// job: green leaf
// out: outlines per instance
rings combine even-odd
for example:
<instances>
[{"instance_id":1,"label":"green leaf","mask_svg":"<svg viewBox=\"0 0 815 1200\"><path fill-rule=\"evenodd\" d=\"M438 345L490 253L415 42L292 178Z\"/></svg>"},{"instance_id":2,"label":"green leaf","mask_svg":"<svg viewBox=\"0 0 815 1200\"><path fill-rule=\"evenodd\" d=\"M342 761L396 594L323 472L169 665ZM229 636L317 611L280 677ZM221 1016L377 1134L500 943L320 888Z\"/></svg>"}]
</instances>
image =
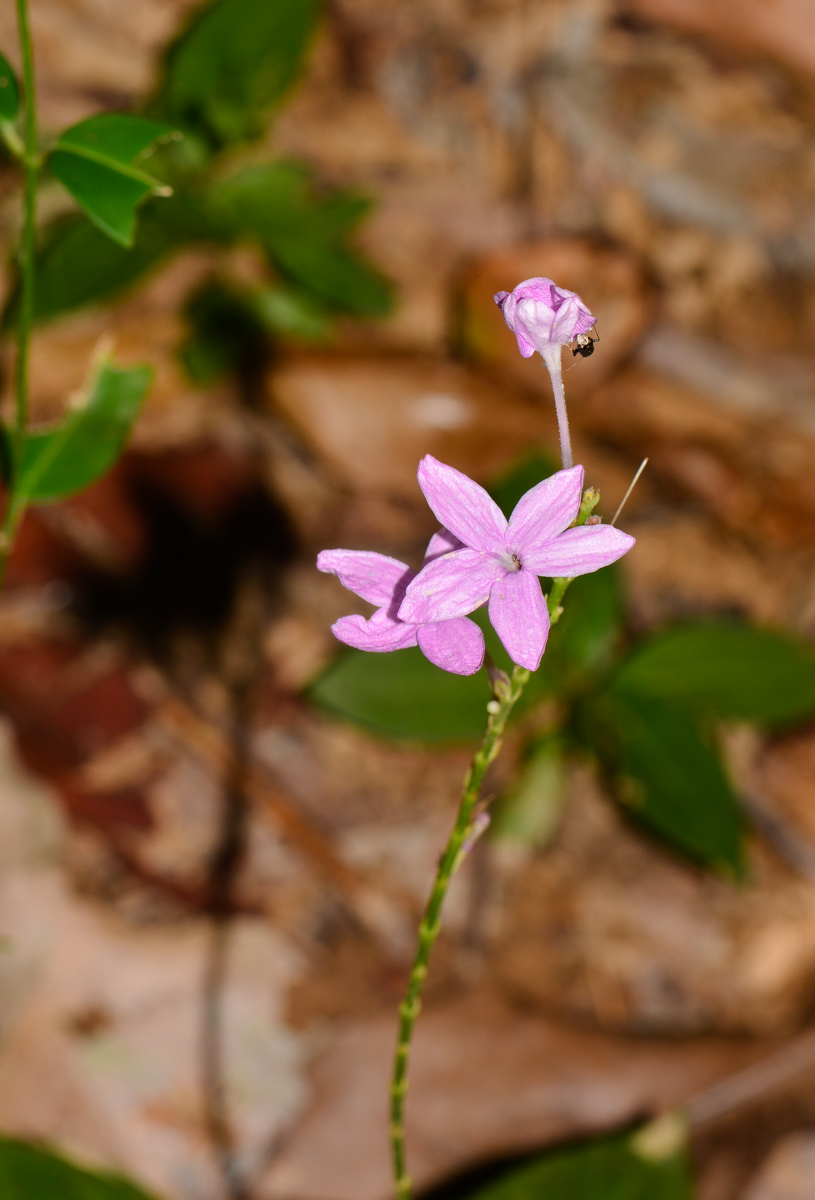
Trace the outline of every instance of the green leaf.
<instances>
[{"instance_id":1,"label":"green leaf","mask_svg":"<svg viewBox=\"0 0 815 1200\"><path fill-rule=\"evenodd\" d=\"M743 872L743 817L716 750L688 713L655 698L620 693L612 687L584 702L575 713L580 738L598 755L618 799L635 818L678 850L698 862L736 876Z\"/></svg>"},{"instance_id":2,"label":"green leaf","mask_svg":"<svg viewBox=\"0 0 815 1200\"><path fill-rule=\"evenodd\" d=\"M271 332L301 340L313 342L325 339L329 332L329 319L324 309L303 291L293 287L282 285L258 290L253 294L251 301L253 309L266 328Z\"/></svg>"},{"instance_id":3,"label":"green leaf","mask_svg":"<svg viewBox=\"0 0 815 1200\"><path fill-rule=\"evenodd\" d=\"M38 322L47 321L86 305L106 300L135 281L160 261L174 245L173 235L151 216L148 205L143 214L134 248L129 250L114 242L87 218L76 214L53 223L37 256L35 300L35 318ZM3 323L6 328L14 321L17 299L16 292L4 315Z\"/></svg>"},{"instance_id":4,"label":"green leaf","mask_svg":"<svg viewBox=\"0 0 815 1200\"><path fill-rule=\"evenodd\" d=\"M314 189L309 173L302 167L289 161L248 167L212 190L212 218L220 224L224 236L253 239L261 244L274 267L289 280L303 288L330 307L359 316L385 315L391 308L391 292L388 283L346 244L351 231L369 210L371 202L357 194L337 191L320 194Z\"/></svg>"},{"instance_id":5,"label":"green leaf","mask_svg":"<svg viewBox=\"0 0 815 1200\"><path fill-rule=\"evenodd\" d=\"M73 126L61 135L49 161L53 171L94 223L115 242L127 247L133 245L137 204L162 186L157 181L134 166L134 162L159 138L172 132L172 126L142 118L113 113L104 113Z\"/></svg>"},{"instance_id":6,"label":"green leaf","mask_svg":"<svg viewBox=\"0 0 815 1200\"><path fill-rule=\"evenodd\" d=\"M191 326L192 332L182 348L182 359L192 379L205 386L228 373L251 371L262 363L267 339L266 330L246 296L218 281L210 281L194 292L188 299L184 308L184 314Z\"/></svg>"},{"instance_id":7,"label":"green leaf","mask_svg":"<svg viewBox=\"0 0 815 1200\"><path fill-rule=\"evenodd\" d=\"M549 841L557 826L565 797L562 740L556 735L547 735L528 746L526 759L519 777L496 806L491 828L492 836L541 848Z\"/></svg>"},{"instance_id":8,"label":"green leaf","mask_svg":"<svg viewBox=\"0 0 815 1200\"><path fill-rule=\"evenodd\" d=\"M97 372L87 403L54 428L27 436L14 489L14 505L60 500L87 487L111 468L121 454L150 383L152 373L148 367L118 368L106 362Z\"/></svg>"},{"instance_id":9,"label":"green leaf","mask_svg":"<svg viewBox=\"0 0 815 1200\"><path fill-rule=\"evenodd\" d=\"M168 52L156 105L157 113L201 132L216 146L253 139L263 133L267 111L283 96L298 75L321 8L320 0L218 0L205 6Z\"/></svg>"},{"instance_id":10,"label":"green leaf","mask_svg":"<svg viewBox=\"0 0 815 1200\"><path fill-rule=\"evenodd\" d=\"M90 1171L72 1163L49 1149L16 1139L0 1137L0 1195L5 1200L103 1200L150 1200L148 1194L135 1184L120 1176L104 1172Z\"/></svg>"},{"instance_id":11,"label":"green leaf","mask_svg":"<svg viewBox=\"0 0 815 1200\"><path fill-rule=\"evenodd\" d=\"M397 739L432 743L479 739L485 731L487 717L486 706L492 696L485 671L466 677L444 672L425 659L418 647L382 654L353 650L344 651L308 689L308 698L322 708L373 732Z\"/></svg>"},{"instance_id":12,"label":"green leaf","mask_svg":"<svg viewBox=\"0 0 815 1200\"><path fill-rule=\"evenodd\" d=\"M489 481L486 489L502 510L505 516L509 518L516 504L524 494L538 483L554 474L558 469L554 459L538 450L533 450L515 462L508 468Z\"/></svg>"},{"instance_id":13,"label":"green leaf","mask_svg":"<svg viewBox=\"0 0 815 1200\"><path fill-rule=\"evenodd\" d=\"M607 670L613 662L621 635L624 611L619 568L613 565L590 574L577 577L570 585L564 597L562 615L551 631L542 666L560 680L559 688L569 691L585 686L588 677Z\"/></svg>"},{"instance_id":14,"label":"green leaf","mask_svg":"<svg viewBox=\"0 0 815 1200\"><path fill-rule=\"evenodd\" d=\"M472 1193L468 1200L692 1200L692 1182L684 1141L675 1137L663 1150L658 1145L655 1153L646 1147L645 1155L636 1136L624 1135L583 1143L567 1149L554 1151L509 1172L494 1182Z\"/></svg>"},{"instance_id":15,"label":"green leaf","mask_svg":"<svg viewBox=\"0 0 815 1200\"><path fill-rule=\"evenodd\" d=\"M639 644L622 665L615 682L616 691L635 697L662 699L720 719L742 719L769 725L782 725L810 716L815 710L815 650L788 633L730 623L706 622L669 629Z\"/></svg>"},{"instance_id":16,"label":"green leaf","mask_svg":"<svg viewBox=\"0 0 815 1200\"><path fill-rule=\"evenodd\" d=\"M14 70L6 58L0 53L0 120L7 121L13 121L17 116L19 105L20 90Z\"/></svg>"}]
</instances>

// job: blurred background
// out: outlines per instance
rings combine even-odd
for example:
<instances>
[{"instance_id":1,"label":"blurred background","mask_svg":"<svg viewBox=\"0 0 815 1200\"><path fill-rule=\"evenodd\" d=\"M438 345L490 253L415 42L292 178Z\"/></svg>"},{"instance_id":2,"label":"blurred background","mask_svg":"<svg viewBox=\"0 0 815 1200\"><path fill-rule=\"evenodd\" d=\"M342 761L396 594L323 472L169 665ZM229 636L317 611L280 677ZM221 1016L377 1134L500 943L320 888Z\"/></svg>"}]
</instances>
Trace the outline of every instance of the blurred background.
<instances>
[{"instance_id":1,"label":"blurred background","mask_svg":"<svg viewBox=\"0 0 815 1200\"><path fill-rule=\"evenodd\" d=\"M105 249L54 179L44 186L32 401L35 422L55 420L81 385L101 338L123 363L151 362L157 377L123 461L87 493L26 515L0 609L0 1131L48 1140L87 1162L118 1168L169 1200L382 1200L390 1191L385 1100L392 1036L415 928L488 695L485 682L448 692L411 657L390 678L339 652L329 624L363 605L313 566L321 547L375 549L417 564L434 525L414 478L427 451L509 496L548 473L557 443L548 379L539 358L522 360L491 295L536 274L578 291L598 318L597 351L565 374L577 454L609 520L643 456L651 459L620 523L639 540L615 577L576 594L574 623L553 650L553 672L512 731L489 786L500 815L456 879L418 1033L407 1130L417 1186L451 1198L493 1163L657 1115L760 1061L794 1063L697 1122L693 1148L699 1200L801 1200L815 1195L815 1053L806 1032L815 994L815 698L804 674L772 672L749 703L720 702L715 742L659 724L604 748L597 688L657 632L702 619L785 632L804 663L815 628L815 14L807 0L337 0L301 7L263 60L252 13L226 37L188 0L31 0L42 125L47 134L104 108L163 114L186 133L150 166L175 192L144 206L135 250ZM6 159L0 167L0 220L8 259L19 225L18 177ZM0 47L17 61L12 5L0 13ZM725 681L734 667L715 645L707 665ZM10 397L11 337L4 338L4 389ZM9 268L3 294L13 313L15 279Z\"/></svg>"}]
</instances>

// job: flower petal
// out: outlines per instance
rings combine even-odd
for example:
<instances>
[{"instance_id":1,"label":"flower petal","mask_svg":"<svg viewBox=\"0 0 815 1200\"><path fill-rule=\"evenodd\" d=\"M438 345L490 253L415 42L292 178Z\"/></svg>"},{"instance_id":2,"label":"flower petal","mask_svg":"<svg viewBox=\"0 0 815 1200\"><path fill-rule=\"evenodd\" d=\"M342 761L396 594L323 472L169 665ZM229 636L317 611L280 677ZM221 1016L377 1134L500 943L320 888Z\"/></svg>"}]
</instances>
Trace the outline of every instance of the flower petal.
<instances>
[{"instance_id":1,"label":"flower petal","mask_svg":"<svg viewBox=\"0 0 815 1200\"><path fill-rule=\"evenodd\" d=\"M569 469L557 472L532 488L519 500L510 517L506 538L508 546L525 562L525 554L544 544L567 528L576 517L581 500L584 472L583 466L578 465Z\"/></svg>"},{"instance_id":2,"label":"flower petal","mask_svg":"<svg viewBox=\"0 0 815 1200\"><path fill-rule=\"evenodd\" d=\"M507 526L506 519L498 506L483 488L461 472L426 454L419 465L418 480L430 507L445 528L467 546L473 549L499 553L505 550L504 534Z\"/></svg>"},{"instance_id":3,"label":"flower petal","mask_svg":"<svg viewBox=\"0 0 815 1200\"><path fill-rule=\"evenodd\" d=\"M396 594L399 599L414 572L403 562L375 552L336 549L323 551L318 555L317 566L320 571L334 573L345 587L370 603L385 607L391 605Z\"/></svg>"},{"instance_id":4,"label":"flower petal","mask_svg":"<svg viewBox=\"0 0 815 1200\"><path fill-rule=\"evenodd\" d=\"M485 645L482 630L467 617L419 626L417 634L418 644L426 658L442 669L460 675L471 675L476 673L484 663Z\"/></svg>"},{"instance_id":5,"label":"flower petal","mask_svg":"<svg viewBox=\"0 0 815 1200\"><path fill-rule=\"evenodd\" d=\"M493 584L507 569L493 556L473 549L464 549L444 555L425 565L408 587L398 614L401 620L417 624L431 623L466 616L487 601Z\"/></svg>"},{"instance_id":6,"label":"flower petal","mask_svg":"<svg viewBox=\"0 0 815 1200\"><path fill-rule=\"evenodd\" d=\"M509 573L494 585L489 599L489 615L491 623L513 661L519 665L533 671L537 670L546 645L550 625L548 609L538 578L529 570Z\"/></svg>"},{"instance_id":7,"label":"flower petal","mask_svg":"<svg viewBox=\"0 0 815 1200\"><path fill-rule=\"evenodd\" d=\"M544 576L569 578L595 571L618 560L635 544L635 538L611 526L599 524L568 529L547 543L524 553L523 562L525 569Z\"/></svg>"},{"instance_id":8,"label":"flower petal","mask_svg":"<svg viewBox=\"0 0 815 1200\"><path fill-rule=\"evenodd\" d=\"M385 652L415 646L417 641L417 629L415 625L406 624L400 621L379 618L379 613L369 620L359 615L352 615L341 618L331 626L332 631L338 640L357 649L373 652Z\"/></svg>"},{"instance_id":9,"label":"flower petal","mask_svg":"<svg viewBox=\"0 0 815 1200\"><path fill-rule=\"evenodd\" d=\"M432 536L426 550L424 558L424 565L448 552L464 548L464 543L443 527Z\"/></svg>"}]
</instances>

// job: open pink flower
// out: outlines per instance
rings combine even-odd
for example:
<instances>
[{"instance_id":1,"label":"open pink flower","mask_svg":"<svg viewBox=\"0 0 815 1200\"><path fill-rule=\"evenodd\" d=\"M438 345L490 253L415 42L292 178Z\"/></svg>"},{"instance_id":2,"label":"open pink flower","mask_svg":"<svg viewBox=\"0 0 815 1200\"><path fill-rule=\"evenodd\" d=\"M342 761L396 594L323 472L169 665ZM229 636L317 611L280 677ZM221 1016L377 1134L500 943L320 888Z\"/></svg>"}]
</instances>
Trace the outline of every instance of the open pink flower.
<instances>
[{"instance_id":1,"label":"open pink flower","mask_svg":"<svg viewBox=\"0 0 815 1200\"><path fill-rule=\"evenodd\" d=\"M511 292L501 291L495 294L494 299L501 309L505 321L516 337L521 355L528 358L537 351L543 354L546 346L554 344L562 346L591 329L596 319L576 293L557 287L549 278L535 277L520 283Z\"/></svg>"},{"instance_id":2,"label":"open pink flower","mask_svg":"<svg viewBox=\"0 0 815 1200\"><path fill-rule=\"evenodd\" d=\"M418 645L427 659L441 668L455 674L470 675L479 670L483 662L485 650L483 633L479 627L465 616L439 622L431 621L405 622L397 616L406 588L416 573L403 562L379 553L338 549L320 552L317 561L318 570L336 574L345 587L379 608L369 620L357 614L340 618L332 627L333 634L344 643L365 651L384 652ZM458 539L443 529L433 536L427 548L425 564L463 545Z\"/></svg>"},{"instance_id":3,"label":"open pink flower","mask_svg":"<svg viewBox=\"0 0 815 1200\"><path fill-rule=\"evenodd\" d=\"M568 528L578 513L582 493L583 469L580 465L559 472L530 489L519 501L508 520L483 488L458 471L427 454L419 465L418 479L430 507L444 526L463 546L435 557L408 583L398 614L402 621L413 624L450 621L463 617L488 601L490 620L514 663L536 671L545 648L549 629L548 609L537 576L572 577L592 572L617 560L633 546L635 539L613 527L600 524Z\"/></svg>"}]
</instances>

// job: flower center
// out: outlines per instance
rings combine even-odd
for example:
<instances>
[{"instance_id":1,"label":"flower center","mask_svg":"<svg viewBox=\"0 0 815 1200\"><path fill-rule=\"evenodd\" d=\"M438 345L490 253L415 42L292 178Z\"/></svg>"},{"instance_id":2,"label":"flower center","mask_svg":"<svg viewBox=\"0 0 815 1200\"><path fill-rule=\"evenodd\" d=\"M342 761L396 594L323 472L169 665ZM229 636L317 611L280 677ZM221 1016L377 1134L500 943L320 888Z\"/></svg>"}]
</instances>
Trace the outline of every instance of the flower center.
<instances>
[{"instance_id":1,"label":"flower center","mask_svg":"<svg viewBox=\"0 0 815 1200\"><path fill-rule=\"evenodd\" d=\"M512 552L505 555L503 559L504 565L509 572L516 572L522 570L522 563L517 553Z\"/></svg>"}]
</instances>

